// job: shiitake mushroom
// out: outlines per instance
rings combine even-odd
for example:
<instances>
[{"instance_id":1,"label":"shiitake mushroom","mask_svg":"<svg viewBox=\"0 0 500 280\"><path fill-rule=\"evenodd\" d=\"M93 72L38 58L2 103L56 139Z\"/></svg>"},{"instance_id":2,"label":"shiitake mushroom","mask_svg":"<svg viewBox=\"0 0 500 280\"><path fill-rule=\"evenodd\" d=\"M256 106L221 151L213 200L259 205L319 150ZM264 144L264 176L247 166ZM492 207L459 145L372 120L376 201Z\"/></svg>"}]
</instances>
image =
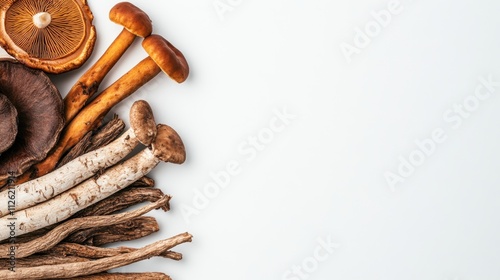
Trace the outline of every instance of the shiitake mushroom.
<instances>
[{"instance_id":1,"label":"shiitake mushroom","mask_svg":"<svg viewBox=\"0 0 500 280\"><path fill-rule=\"evenodd\" d=\"M0 4L0 24L0 44L10 55L31 68L40 69L49 73L61 73L78 68L88 59L94 47L96 36L95 28L92 24L93 16L86 0L53 0L49 1L41 0L7 0Z\"/></svg>"}]
</instances>

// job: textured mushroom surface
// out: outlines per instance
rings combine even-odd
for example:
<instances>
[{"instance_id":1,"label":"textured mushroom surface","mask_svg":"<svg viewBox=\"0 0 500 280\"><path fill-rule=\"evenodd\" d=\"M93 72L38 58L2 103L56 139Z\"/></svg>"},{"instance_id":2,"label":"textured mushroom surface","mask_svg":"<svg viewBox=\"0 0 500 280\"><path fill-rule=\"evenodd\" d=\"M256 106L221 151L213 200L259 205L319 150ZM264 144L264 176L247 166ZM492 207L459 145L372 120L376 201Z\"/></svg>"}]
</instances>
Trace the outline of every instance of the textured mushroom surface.
<instances>
[{"instance_id":1,"label":"textured mushroom surface","mask_svg":"<svg viewBox=\"0 0 500 280\"><path fill-rule=\"evenodd\" d=\"M88 58L92 52L95 41L95 29L92 24L93 16L85 0L54 0L50 1L30 0L18 0L6 5L0 9L0 43L7 52L18 60L32 68L40 69L52 73L60 73L74 69L82 65Z\"/></svg>"},{"instance_id":2,"label":"textured mushroom surface","mask_svg":"<svg viewBox=\"0 0 500 280\"><path fill-rule=\"evenodd\" d=\"M17 134L17 111L14 106L9 100L6 96L0 93L0 154L9 148L13 143Z\"/></svg>"},{"instance_id":3,"label":"textured mushroom surface","mask_svg":"<svg viewBox=\"0 0 500 280\"><path fill-rule=\"evenodd\" d=\"M15 107L18 114L18 129L17 136L12 146L0 155L0 180L4 180L10 176L19 176L24 172L33 164L45 158L50 149L54 146L64 125L62 96L45 73L40 70L31 69L19 63L11 61L0 61L0 90Z\"/></svg>"}]
</instances>

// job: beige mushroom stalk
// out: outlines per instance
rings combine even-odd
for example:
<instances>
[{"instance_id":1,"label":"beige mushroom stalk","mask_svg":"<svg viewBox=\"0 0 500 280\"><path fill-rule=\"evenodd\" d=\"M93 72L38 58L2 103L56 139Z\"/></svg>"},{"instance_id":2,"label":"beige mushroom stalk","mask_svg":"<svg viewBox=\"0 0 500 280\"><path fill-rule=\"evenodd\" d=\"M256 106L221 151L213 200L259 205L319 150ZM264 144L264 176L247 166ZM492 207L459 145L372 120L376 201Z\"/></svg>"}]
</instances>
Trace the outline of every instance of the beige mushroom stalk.
<instances>
[{"instance_id":1,"label":"beige mushroom stalk","mask_svg":"<svg viewBox=\"0 0 500 280\"><path fill-rule=\"evenodd\" d=\"M0 192L0 201L8 201L13 192L15 192L17 201L14 210L19 211L50 199L55 196L65 191L89 178L104 169L114 165L130 153L140 142L148 147L156 136L156 126L151 108L147 102L143 101L136 101L132 106L130 112L130 122L132 127L117 139L111 143L101 148L83 155L75 159L54 171L36 179L24 183L4 191ZM0 218L10 213L8 203L2 203L0 206Z\"/></svg>"},{"instance_id":2,"label":"beige mushroom stalk","mask_svg":"<svg viewBox=\"0 0 500 280\"><path fill-rule=\"evenodd\" d=\"M107 170L97 178L91 178L63 193L47 201L26 209L12 213L11 215L0 218L0 227L7 228L11 225L14 219L17 226L15 231L16 235L22 235L59 222L68 218L80 210L85 208L103 199L128 186L147 174L162 161L180 164L185 161L185 149L181 139L177 133L170 127L166 125L158 125L157 130L157 135L150 148L145 149L123 163L115 166ZM7 230L0 232L0 241L9 238L11 232Z\"/></svg>"},{"instance_id":3,"label":"beige mushroom stalk","mask_svg":"<svg viewBox=\"0 0 500 280\"><path fill-rule=\"evenodd\" d=\"M52 18L51 14L47 12L40 12L33 15L33 23L37 28L41 29L45 28L51 24Z\"/></svg>"}]
</instances>

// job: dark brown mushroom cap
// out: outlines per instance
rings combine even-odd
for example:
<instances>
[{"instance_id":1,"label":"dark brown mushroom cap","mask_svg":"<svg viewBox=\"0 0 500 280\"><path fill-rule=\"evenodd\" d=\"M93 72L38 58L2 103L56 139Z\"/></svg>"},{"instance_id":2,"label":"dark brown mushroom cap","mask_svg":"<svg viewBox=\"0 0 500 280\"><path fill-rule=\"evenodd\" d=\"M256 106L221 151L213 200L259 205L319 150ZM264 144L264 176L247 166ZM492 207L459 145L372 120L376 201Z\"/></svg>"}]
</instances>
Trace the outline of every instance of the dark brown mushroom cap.
<instances>
[{"instance_id":1,"label":"dark brown mushroom cap","mask_svg":"<svg viewBox=\"0 0 500 280\"><path fill-rule=\"evenodd\" d=\"M161 69L164 72L174 80L179 83L184 82L187 78L189 74L189 67L187 62L184 56L180 51L164 38L159 35L153 34L143 40L142 45L148 54L157 64Z\"/></svg>"},{"instance_id":2,"label":"dark brown mushroom cap","mask_svg":"<svg viewBox=\"0 0 500 280\"><path fill-rule=\"evenodd\" d=\"M55 144L64 125L63 108L62 98L58 90L44 72L40 70L31 69L19 63L8 60L0 61L0 91L7 97L17 110L18 114L18 133L13 146L0 155L0 180L4 180L10 176L18 176L25 172L31 165L45 158L49 151Z\"/></svg>"},{"instance_id":3,"label":"dark brown mushroom cap","mask_svg":"<svg viewBox=\"0 0 500 280\"><path fill-rule=\"evenodd\" d=\"M149 146L156 137L157 130L156 129L156 123L154 117L153 112L150 106L146 101L142 100L137 100L132 106L129 113L130 117L130 124L138 140L144 145Z\"/></svg>"},{"instance_id":4,"label":"dark brown mushroom cap","mask_svg":"<svg viewBox=\"0 0 500 280\"><path fill-rule=\"evenodd\" d=\"M93 16L86 0L54 0L48 1L30 0L7 1L4 6L0 7L0 44L10 55L31 68L39 69L51 73L61 73L78 68L88 59L93 50L96 37L95 28L92 24ZM41 13L50 15L50 17L39 17L41 18L50 18L50 23L42 28L35 24L34 16Z\"/></svg>"},{"instance_id":5,"label":"dark brown mushroom cap","mask_svg":"<svg viewBox=\"0 0 500 280\"><path fill-rule=\"evenodd\" d=\"M121 2L112 7L109 13L110 20L114 22L123 26L127 30L133 34L144 38L148 36L152 33L152 24L150 19L148 15L143 11L134 5L128 2Z\"/></svg>"},{"instance_id":6,"label":"dark brown mushroom cap","mask_svg":"<svg viewBox=\"0 0 500 280\"><path fill-rule=\"evenodd\" d=\"M14 106L4 94L0 94L0 154L8 149L13 143L17 134L18 129L17 126L17 111Z\"/></svg>"},{"instance_id":7,"label":"dark brown mushroom cap","mask_svg":"<svg viewBox=\"0 0 500 280\"><path fill-rule=\"evenodd\" d=\"M180 164L184 162L186 158L186 154L185 149L183 142L180 137L174 129L167 125L159 124L157 127L157 136L153 142L152 145L153 154L162 161Z\"/></svg>"}]
</instances>

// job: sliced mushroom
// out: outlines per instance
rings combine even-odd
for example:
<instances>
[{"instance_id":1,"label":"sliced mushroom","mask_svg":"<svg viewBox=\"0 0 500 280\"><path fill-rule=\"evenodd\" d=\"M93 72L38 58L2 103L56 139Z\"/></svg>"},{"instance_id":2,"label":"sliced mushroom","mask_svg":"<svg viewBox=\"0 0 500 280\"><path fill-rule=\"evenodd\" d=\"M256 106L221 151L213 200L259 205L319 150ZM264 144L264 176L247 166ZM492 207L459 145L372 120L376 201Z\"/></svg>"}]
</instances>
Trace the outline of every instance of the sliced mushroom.
<instances>
[{"instance_id":1,"label":"sliced mushroom","mask_svg":"<svg viewBox=\"0 0 500 280\"><path fill-rule=\"evenodd\" d=\"M47 153L56 143L64 125L62 96L46 74L42 70L31 69L19 63L8 60L4 60L0 62L0 90L9 100L17 110L19 123L17 136L13 144L10 148L0 155L0 180L4 180L10 176L18 176L27 170L30 166L46 157Z\"/></svg>"},{"instance_id":2,"label":"sliced mushroom","mask_svg":"<svg viewBox=\"0 0 500 280\"><path fill-rule=\"evenodd\" d=\"M0 121L1 119L0 126L0 154L9 148L13 143L17 134L18 129L17 126L17 111L14 106L4 94L0 94Z\"/></svg>"},{"instance_id":3,"label":"sliced mushroom","mask_svg":"<svg viewBox=\"0 0 500 280\"><path fill-rule=\"evenodd\" d=\"M30 0L10 0L0 8L0 45L11 55L21 62L32 68L40 69L50 73L62 73L79 67L87 60L93 49L96 35L95 28L92 24L93 15L85 0L54 0L50 1Z\"/></svg>"}]
</instances>

